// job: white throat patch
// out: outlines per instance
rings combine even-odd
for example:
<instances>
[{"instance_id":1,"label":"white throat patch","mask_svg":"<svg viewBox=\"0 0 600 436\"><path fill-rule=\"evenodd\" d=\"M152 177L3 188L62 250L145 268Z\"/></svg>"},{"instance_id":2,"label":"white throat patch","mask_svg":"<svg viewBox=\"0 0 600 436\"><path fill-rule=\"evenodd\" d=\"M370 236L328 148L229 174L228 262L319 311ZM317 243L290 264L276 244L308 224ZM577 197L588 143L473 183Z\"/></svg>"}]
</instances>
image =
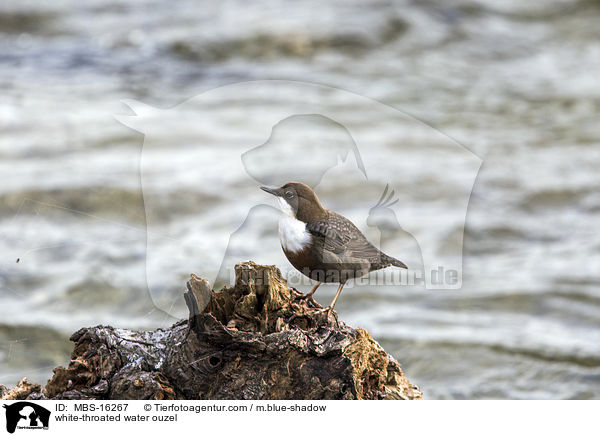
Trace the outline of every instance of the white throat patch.
<instances>
[{"instance_id":1,"label":"white throat patch","mask_svg":"<svg viewBox=\"0 0 600 436\"><path fill-rule=\"evenodd\" d=\"M292 252L296 252L302 250L310 240L310 235L306 230L306 223L296 219L295 214L290 205L282 198L278 196L278 202L283 213L282 214L279 221L279 234L282 247L287 251Z\"/></svg>"}]
</instances>

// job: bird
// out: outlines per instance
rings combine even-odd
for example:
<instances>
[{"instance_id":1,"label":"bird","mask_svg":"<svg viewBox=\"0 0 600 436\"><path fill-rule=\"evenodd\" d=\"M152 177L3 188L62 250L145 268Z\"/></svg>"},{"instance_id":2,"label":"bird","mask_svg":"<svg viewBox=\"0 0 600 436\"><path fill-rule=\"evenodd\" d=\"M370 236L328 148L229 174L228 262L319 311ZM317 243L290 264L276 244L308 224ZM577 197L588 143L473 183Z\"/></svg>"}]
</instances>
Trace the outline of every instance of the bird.
<instances>
[{"instance_id":1,"label":"bird","mask_svg":"<svg viewBox=\"0 0 600 436\"><path fill-rule=\"evenodd\" d=\"M260 187L263 191L276 196L282 213L279 222L279 236L282 248L286 257L294 267L304 275L317 282L308 294L302 297L314 301L313 296L318 287L323 283L340 283L332 303L321 310L331 313L346 282L351 279L363 276L373 271L392 266L407 269L408 267L401 261L384 253L367 240L361 231L347 218L323 207L315 192L306 183L290 182L278 188Z\"/></svg>"}]
</instances>

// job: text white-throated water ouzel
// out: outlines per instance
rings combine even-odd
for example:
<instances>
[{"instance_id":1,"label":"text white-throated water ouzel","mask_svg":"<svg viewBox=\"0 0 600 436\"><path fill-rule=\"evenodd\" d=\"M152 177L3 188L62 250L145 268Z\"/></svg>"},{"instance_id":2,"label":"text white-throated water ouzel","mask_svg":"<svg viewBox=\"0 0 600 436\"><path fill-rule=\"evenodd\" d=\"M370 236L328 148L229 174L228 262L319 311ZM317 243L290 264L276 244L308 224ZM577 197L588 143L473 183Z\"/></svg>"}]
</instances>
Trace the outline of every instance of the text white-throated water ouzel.
<instances>
[{"instance_id":1,"label":"text white-throated water ouzel","mask_svg":"<svg viewBox=\"0 0 600 436\"><path fill-rule=\"evenodd\" d=\"M340 283L333 301L326 309L329 313L333 308L345 283L350 279L360 277L370 272L391 266L407 268L404 263L382 252L369 242L357 227L348 219L323 207L314 191L304 183L290 182L279 188L260 187L265 191L276 196L283 213L279 222L279 236L284 253L292 265L303 274L318 282L306 296L310 300L321 283Z\"/></svg>"}]
</instances>

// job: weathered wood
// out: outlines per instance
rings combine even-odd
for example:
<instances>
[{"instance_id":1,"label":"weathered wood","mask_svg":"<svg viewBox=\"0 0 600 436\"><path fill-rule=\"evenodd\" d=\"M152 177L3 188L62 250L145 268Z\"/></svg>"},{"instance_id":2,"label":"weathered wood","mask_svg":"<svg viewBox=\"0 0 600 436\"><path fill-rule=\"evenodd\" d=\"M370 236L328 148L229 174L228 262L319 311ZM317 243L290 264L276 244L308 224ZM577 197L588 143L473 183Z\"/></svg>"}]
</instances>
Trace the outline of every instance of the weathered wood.
<instances>
[{"instance_id":1,"label":"weathered wood","mask_svg":"<svg viewBox=\"0 0 600 436\"><path fill-rule=\"evenodd\" d=\"M4 386L0 384L0 400L14 400L35 399L35 397L40 396L41 388L41 384L33 384L29 382L27 378L23 378L15 387L9 390Z\"/></svg>"},{"instance_id":2,"label":"weathered wood","mask_svg":"<svg viewBox=\"0 0 600 436\"><path fill-rule=\"evenodd\" d=\"M35 398L70 399L422 399L421 392L405 378L399 364L380 347L365 330L352 328L337 320L335 312L328 317L308 300L300 299L301 293L295 289L288 288L277 267L246 262L236 266L236 284L232 287L212 292L206 281L193 275L184 294L189 311L189 319L178 322L170 328L151 331L133 331L104 326L81 329L71 336L75 346L69 368L57 367L42 394L33 394Z\"/></svg>"}]
</instances>

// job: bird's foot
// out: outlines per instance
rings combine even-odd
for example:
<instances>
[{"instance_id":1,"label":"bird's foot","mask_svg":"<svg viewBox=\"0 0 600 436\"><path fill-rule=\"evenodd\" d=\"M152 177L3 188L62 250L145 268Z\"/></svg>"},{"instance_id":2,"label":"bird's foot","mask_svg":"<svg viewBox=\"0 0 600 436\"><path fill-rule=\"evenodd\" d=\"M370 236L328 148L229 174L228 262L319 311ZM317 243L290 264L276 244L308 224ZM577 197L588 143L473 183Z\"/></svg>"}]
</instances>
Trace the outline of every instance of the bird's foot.
<instances>
[{"instance_id":1,"label":"bird's foot","mask_svg":"<svg viewBox=\"0 0 600 436\"><path fill-rule=\"evenodd\" d=\"M309 294L303 294L305 295L301 295L295 298L297 300L306 300L313 305L313 307L317 308L321 308L320 304L314 300L313 296Z\"/></svg>"},{"instance_id":2,"label":"bird's foot","mask_svg":"<svg viewBox=\"0 0 600 436\"><path fill-rule=\"evenodd\" d=\"M316 309L316 312L323 313L331 313L333 309L329 306L322 308L320 308Z\"/></svg>"},{"instance_id":3,"label":"bird's foot","mask_svg":"<svg viewBox=\"0 0 600 436\"><path fill-rule=\"evenodd\" d=\"M330 306L326 306L328 307L320 308L319 308L315 310L316 312L326 314L326 316L328 319L331 314L333 314L336 319L337 317L337 315Z\"/></svg>"},{"instance_id":4,"label":"bird's foot","mask_svg":"<svg viewBox=\"0 0 600 436\"><path fill-rule=\"evenodd\" d=\"M331 323L333 321L338 328L340 327L338 318L336 313L331 306L326 306L328 307L316 309L315 311L320 315L324 315L324 319L327 323Z\"/></svg>"}]
</instances>

